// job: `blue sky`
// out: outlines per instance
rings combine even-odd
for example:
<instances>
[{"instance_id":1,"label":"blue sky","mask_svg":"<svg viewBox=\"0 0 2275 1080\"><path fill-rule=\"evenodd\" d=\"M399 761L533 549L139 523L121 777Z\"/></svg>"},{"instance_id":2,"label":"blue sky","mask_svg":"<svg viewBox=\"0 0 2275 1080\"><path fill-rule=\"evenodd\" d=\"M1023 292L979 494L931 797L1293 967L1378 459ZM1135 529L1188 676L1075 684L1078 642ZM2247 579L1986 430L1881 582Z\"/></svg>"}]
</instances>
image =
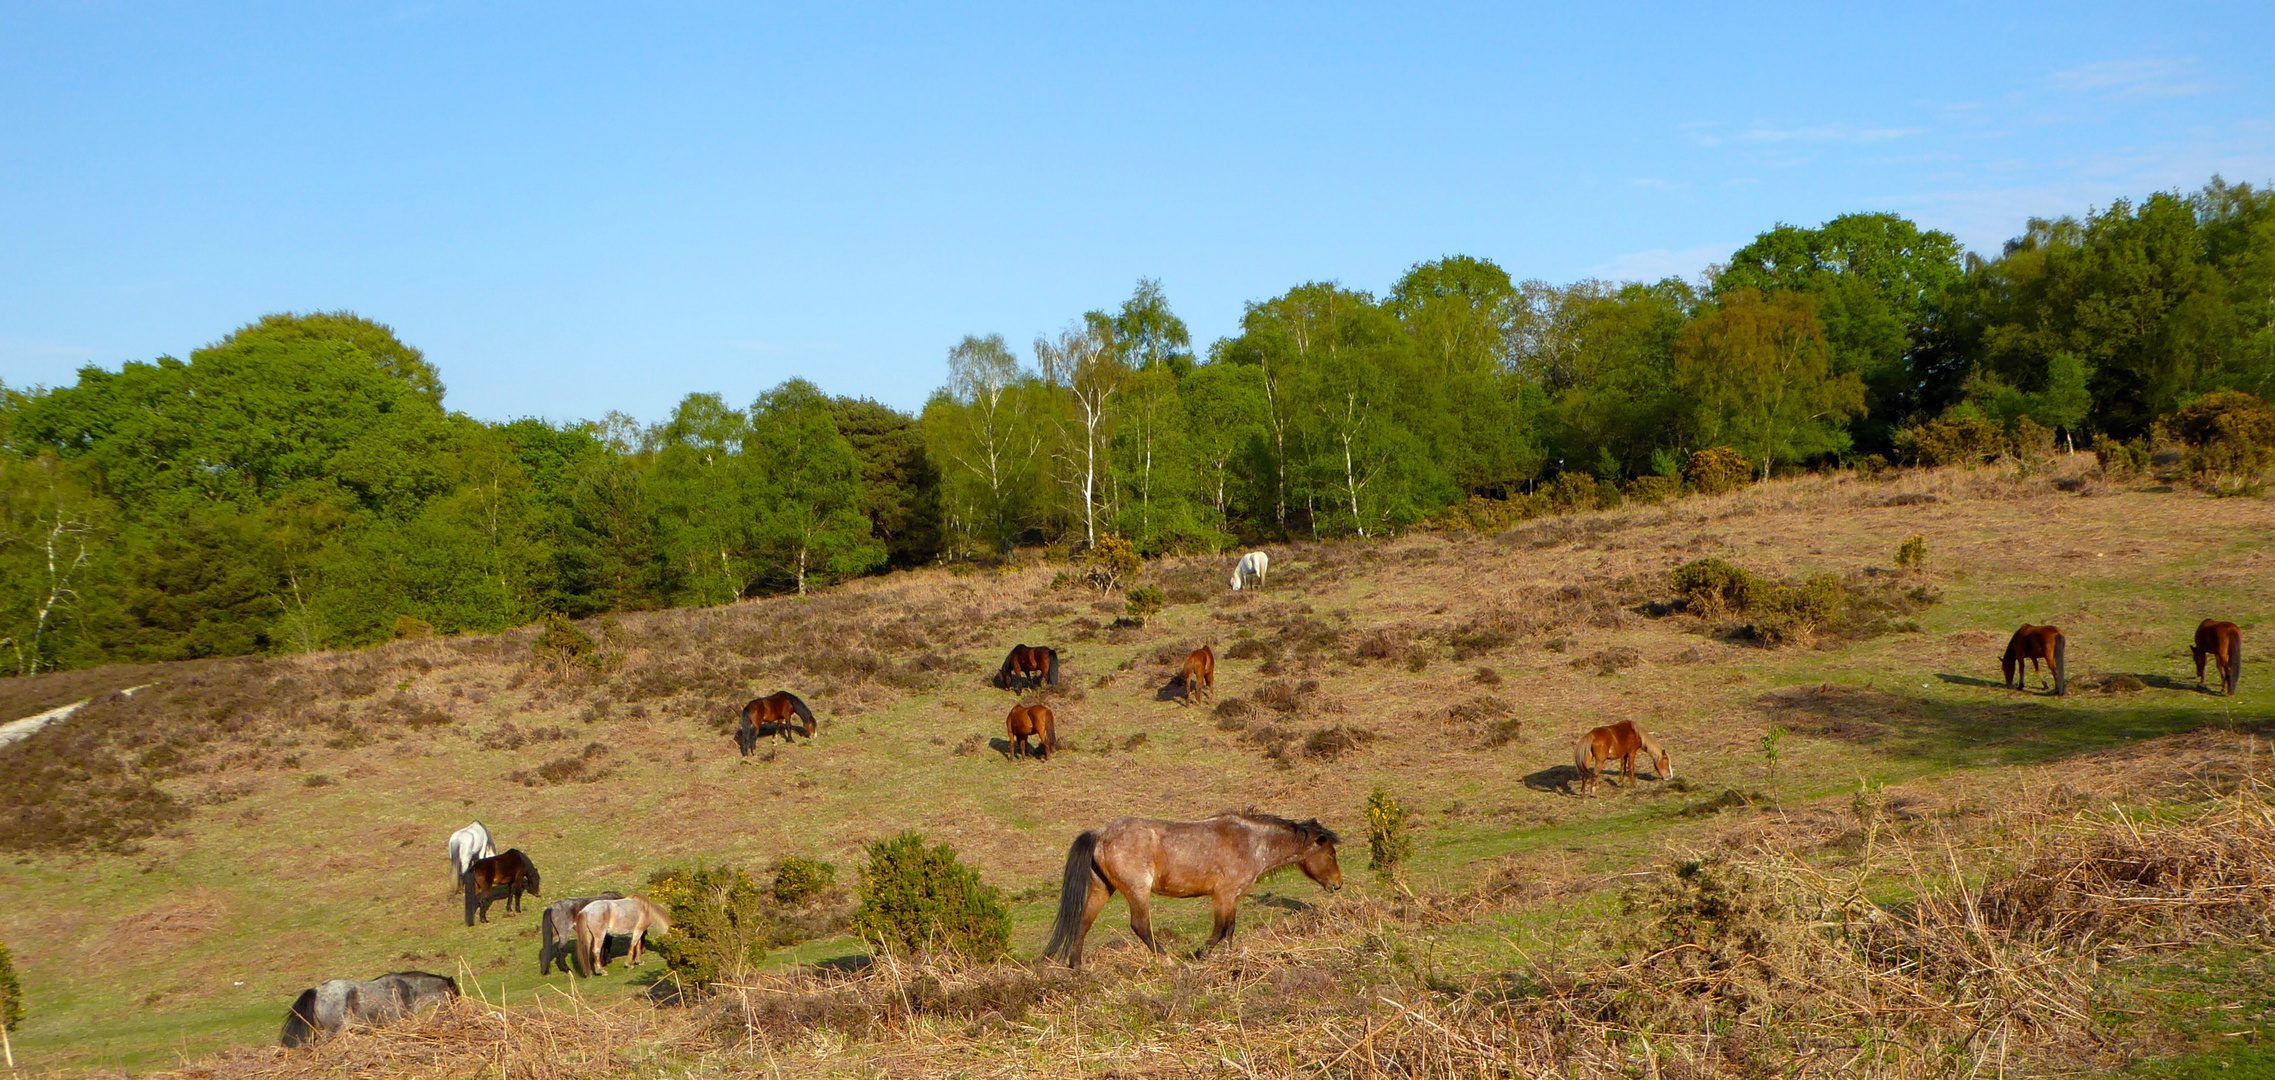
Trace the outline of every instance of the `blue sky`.
<instances>
[{"instance_id":1,"label":"blue sky","mask_svg":"<svg viewBox=\"0 0 2275 1080\"><path fill-rule=\"evenodd\" d=\"M1845 211L1894 210L1991 252L2031 217L2083 212L2121 196L2275 177L2275 5L1807 5L1710 9L1700 5L1440 6L1421 14L1370 7L765 7L584 8L565 4L57 4L0 0L0 378L15 386L68 382L78 367L188 352L267 312L348 309L389 324L441 368L453 407L486 419L594 417L616 409L653 421L687 391L720 391L737 403L790 376L913 410L943 378L945 350L966 332L999 332L1020 346L1156 276L1201 343L1234 330L1243 305L1313 279L1380 291L1413 262L1459 252L1493 259L1519 278L1692 276L1774 223L1814 224Z\"/></svg>"}]
</instances>

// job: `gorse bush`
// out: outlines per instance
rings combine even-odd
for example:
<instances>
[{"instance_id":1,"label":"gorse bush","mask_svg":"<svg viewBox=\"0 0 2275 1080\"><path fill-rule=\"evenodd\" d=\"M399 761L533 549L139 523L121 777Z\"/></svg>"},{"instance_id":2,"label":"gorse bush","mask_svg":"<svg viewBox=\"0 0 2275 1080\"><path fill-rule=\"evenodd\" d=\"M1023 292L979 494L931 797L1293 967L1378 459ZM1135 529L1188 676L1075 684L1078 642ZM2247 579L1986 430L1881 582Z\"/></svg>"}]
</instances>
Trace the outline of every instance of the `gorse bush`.
<instances>
[{"instance_id":1,"label":"gorse bush","mask_svg":"<svg viewBox=\"0 0 2275 1080\"><path fill-rule=\"evenodd\" d=\"M1693 608L1709 614L1745 611L1763 591L1761 583L1745 571L1720 559L1704 558L1679 566L1670 572L1670 587Z\"/></svg>"},{"instance_id":2,"label":"gorse bush","mask_svg":"<svg viewBox=\"0 0 2275 1080\"><path fill-rule=\"evenodd\" d=\"M836 879L836 868L829 862L799 857L785 857L776 867L772 889L773 899L785 907L796 907L832 887Z\"/></svg>"},{"instance_id":3,"label":"gorse bush","mask_svg":"<svg viewBox=\"0 0 2275 1080\"><path fill-rule=\"evenodd\" d=\"M594 639L576 626L564 615L558 612L549 612L545 618L545 628L534 641L532 647L534 657L539 663L558 669L564 669L577 664L592 665L597 658L598 647Z\"/></svg>"},{"instance_id":4,"label":"gorse bush","mask_svg":"<svg viewBox=\"0 0 2275 1080\"><path fill-rule=\"evenodd\" d=\"M2249 393L2226 391L2206 395L2176 412L2167 423L2168 431L2186 447L2184 462L2190 472L2254 476L2275 463L2275 408Z\"/></svg>"},{"instance_id":5,"label":"gorse bush","mask_svg":"<svg viewBox=\"0 0 2275 1080\"><path fill-rule=\"evenodd\" d=\"M1923 535L1915 534L1906 540L1900 545L1896 555L1896 563L1901 568L1909 570L1917 570L1924 567L1926 555L1924 539Z\"/></svg>"},{"instance_id":6,"label":"gorse bush","mask_svg":"<svg viewBox=\"0 0 2275 1080\"><path fill-rule=\"evenodd\" d=\"M1700 450L1692 454L1683 471L1683 478L1692 489L1704 494L1719 494L1744 486L1752 477L1752 462L1727 445Z\"/></svg>"},{"instance_id":7,"label":"gorse bush","mask_svg":"<svg viewBox=\"0 0 2275 1080\"><path fill-rule=\"evenodd\" d=\"M1143 559L1134 544L1124 538L1105 534L1082 556L1081 563L1084 577L1090 586L1104 592L1114 591L1124 583L1137 577L1143 567Z\"/></svg>"},{"instance_id":8,"label":"gorse bush","mask_svg":"<svg viewBox=\"0 0 2275 1080\"><path fill-rule=\"evenodd\" d=\"M1414 842L1408 830L1408 811L1382 787L1377 787L1369 795L1365 810L1368 826L1370 865L1378 881L1388 884L1396 879L1401 865L1411 856Z\"/></svg>"},{"instance_id":9,"label":"gorse bush","mask_svg":"<svg viewBox=\"0 0 2275 1080\"><path fill-rule=\"evenodd\" d=\"M1996 423L1978 414L1969 413L1940 417L1901 433L1898 438L1899 449L1905 449L1920 463L1933 466L1955 464L1976 465L1997 457L2008 450L2008 436Z\"/></svg>"},{"instance_id":10,"label":"gorse bush","mask_svg":"<svg viewBox=\"0 0 2275 1080\"><path fill-rule=\"evenodd\" d=\"M857 890L860 902L849 929L876 947L892 953L935 956L954 955L976 962L990 961L1007 953L1011 918L999 890L980 881L977 870L962 863L946 843L927 848L921 835L912 831L867 846L868 865L861 870Z\"/></svg>"},{"instance_id":11,"label":"gorse bush","mask_svg":"<svg viewBox=\"0 0 2275 1080\"><path fill-rule=\"evenodd\" d=\"M650 946L665 959L669 971L685 988L699 988L724 979L742 978L761 965L777 931L765 904L765 895L745 871L728 866L696 867L657 870L648 880L648 896L671 911L672 933L652 939Z\"/></svg>"},{"instance_id":12,"label":"gorse bush","mask_svg":"<svg viewBox=\"0 0 2275 1080\"><path fill-rule=\"evenodd\" d=\"M12 957L5 944L0 944L0 1027L10 1031L17 1029L25 1017L21 984L13 967Z\"/></svg>"},{"instance_id":13,"label":"gorse bush","mask_svg":"<svg viewBox=\"0 0 2275 1080\"><path fill-rule=\"evenodd\" d=\"M1147 585L1130 590L1127 594L1126 615L1132 621L1142 624L1161 611L1166 602L1166 595L1158 586Z\"/></svg>"}]
</instances>

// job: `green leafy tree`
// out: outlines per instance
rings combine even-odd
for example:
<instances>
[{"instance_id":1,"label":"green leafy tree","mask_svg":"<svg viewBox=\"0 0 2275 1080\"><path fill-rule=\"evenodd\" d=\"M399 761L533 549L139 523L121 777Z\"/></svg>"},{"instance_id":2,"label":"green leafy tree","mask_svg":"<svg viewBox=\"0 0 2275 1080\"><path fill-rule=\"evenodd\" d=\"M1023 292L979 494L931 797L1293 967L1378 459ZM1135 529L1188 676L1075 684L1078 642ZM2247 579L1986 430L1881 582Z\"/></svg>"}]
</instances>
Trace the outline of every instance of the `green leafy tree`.
<instances>
[{"instance_id":1,"label":"green leafy tree","mask_svg":"<svg viewBox=\"0 0 2275 1080\"><path fill-rule=\"evenodd\" d=\"M1767 294L1742 289L1729 295L1718 309L1689 323L1676 345L1677 382L1696 403L1702 442L1725 438L1755 456L1766 478L1773 461L1795 462L1848 449L1844 420L1863 408L1863 386L1855 373L1835 375L1830 369L1830 356L1810 299L1794 292Z\"/></svg>"},{"instance_id":2,"label":"green leafy tree","mask_svg":"<svg viewBox=\"0 0 2275 1080\"><path fill-rule=\"evenodd\" d=\"M920 423L928 450L943 468L943 510L947 526L983 541L991 549L1004 549L1033 515L1042 435L1033 383L1000 335L968 336L949 351L949 384L926 405Z\"/></svg>"},{"instance_id":3,"label":"green leafy tree","mask_svg":"<svg viewBox=\"0 0 2275 1080\"><path fill-rule=\"evenodd\" d=\"M757 514L754 536L759 550L776 566L791 573L799 594L806 593L810 574L841 580L883 566L887 554L862 509L864 491L860 456L837 428L828 400L812 384L794 378L762 396L751 408L751 434L742 468L754 493L750 502Z\"/></svg>"},{"instance_id":4,"label":"green leafy tree","mask_svg":"<svg viewBox=\"0 0 2275 1080\"><path fill-rule=\"evenodd\" d=\"M1856 374L1864 390L1863 441L1873 449L1887 449L1894 426L1923 408L1918 392L1921 379L1915 360L1937 333L1936 322L1951 292L1963 282L1961 247L1955 238L1889 213L1845 214L1811 230L1780 224L1735 253L1714 282L1718 299L1746 290L1799 292L1811 297L1828 346L1830 371L1836 376Z\"/></svg>"}]
</instances>

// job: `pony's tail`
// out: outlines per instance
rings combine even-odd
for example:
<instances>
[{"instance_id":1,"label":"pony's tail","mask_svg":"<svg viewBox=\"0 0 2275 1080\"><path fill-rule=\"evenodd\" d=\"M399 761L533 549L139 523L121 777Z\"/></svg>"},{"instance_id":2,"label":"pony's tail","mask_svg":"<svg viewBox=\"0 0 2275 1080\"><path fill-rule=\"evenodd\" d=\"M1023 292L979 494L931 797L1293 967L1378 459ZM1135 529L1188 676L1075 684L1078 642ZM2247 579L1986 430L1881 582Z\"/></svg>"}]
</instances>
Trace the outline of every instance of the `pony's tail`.
<instances>
[{"instance_id":1,"label":"pony's tail","mask_svg":"<svg viewBox=\"0 0 2275 1080\"><path fill-rule=\"evenodd\" d=\"M796 695L785 690L785 695L788 699L794 712L804 723L804 729L809 738L814 734L817 726L815 718L807 705Z\"/></svg>"},{"instance_id":2,"label":"pony's tail","mask_svg":"<svg viewBox=\"0 0 2275 1080\"><path fill-rule=\"evenodd\" d=\"M1586 792L1588 782L1593 776L1593 735L1582 736L1574 745L1574 762L1582 794Z\"/></svg>"},{"instance_id":3,"label":"pony's tail","mask_svg":"<svg viewBox=\"0 0 2275 1080\"><path fill-rule=\"evenodd\" d=\"M315 1010L317 993L316 988L310 988L303 991L290 1007L280 1035L280 1045L287 1048L295 1048L307 1045L312 1041L314 1034L312 1016Z\"/></svg>"},{"instance_id":4,"label":"pony's tail","mask_svg":"<svg viewBox=\"0 0 2275 1080\"><path fill-rule=\"evenodd\" d=\"M2058 696L2066 695L2066 635L2056 633L2053 643L2053 664L2055 680L2054 693Z\"/></svg>"},{"instance_id":5,"label":"pony's tail","mask_svg":"<svg viewBox=\"0 0 2275 1080\"><path fill-rule=\"evenodd\" d=\"M1052 934L1042 954L1046 957L1064 958L1072 952L1083 914L1094 869L1094 856L1098 837L1095 832L1086 831L1077 836L1070 846L1065 865L1060 903Z\"/></svg>"},{"instance_id":6,"label":"pony's tail","mask_svg":"<svg viewBox=\"0 0 2275 1080\"><path fill-rule=\"evenodd\" d=\"M1056 686L1059 680L1059 657L1056 648L1047 649L1049 660L1046 676L1047 685Z\"/></svg>"}]
</instances>

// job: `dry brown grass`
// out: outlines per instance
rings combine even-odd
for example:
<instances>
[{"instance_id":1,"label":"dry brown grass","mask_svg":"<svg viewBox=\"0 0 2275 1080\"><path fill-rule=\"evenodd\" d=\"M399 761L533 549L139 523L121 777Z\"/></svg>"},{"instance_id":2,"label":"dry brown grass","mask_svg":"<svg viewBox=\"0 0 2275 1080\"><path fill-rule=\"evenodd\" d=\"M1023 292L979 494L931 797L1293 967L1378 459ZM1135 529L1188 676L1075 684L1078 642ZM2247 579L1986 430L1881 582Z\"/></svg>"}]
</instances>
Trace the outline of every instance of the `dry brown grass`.
<instances>
[{"instance_id":1,"label":"dry brown grass","mask_svg":"<svg viewBox=\"0 0 2275 1080\"><path fill-rule=\"evenodd\" d=\"M801 1072L1066 1072L1317 1071L1363 1074L1369 1046L1475 1065L1472 1042L1605 1074L1647 1062L1633 1031L1551 1028L1537 1001L1573 993L1508 952L1515 940L1548 969L1595 970L1605 957L1582 921L1672 850L1795 859L1823 875L1871 846L1849 798L1859 775L1886 782L1888 828L1944 829L1992 855L1973 869L2021 865L2021 836L2089 808L2191 798L2243 775L2237 735L2153 737L2265 712L2250 675L2232 703L2178 686L2189 626L2212 610L2243 614L2275 603L2270 504L1957 469L1882 479L1797 478L1721 495L1529 523L1504 535L1415 535L1383 543L1274 545L1274 578L1264 591L1220 590L1230 559L1167 559L1147 569L1172 601L1147 627L1105 630L1087 595L1053 590L1047 564L994 576L907 572L818 595L586 621L602 662L553 672L530 662L535 627L487 638L408 640L361 652L227 663L54 730L113 772L58 784L98 795L107 775L169 800L116 855L41 851L0 865L0 937L40 985L94 978L104 989L27 1033L39 1059L86 1067L197 1000L188 991L124 1012L153 988L232 986L234 1008L279 1016L291 993L322 978L463 961L493 987L511 978L507 1034L530 996L528 920L465 931L442 890L441 838L473 816L531 855L564 893L636 888L650 868L699 860L759 866L793 853L857 866L862 844L910 827L946 843L1017 897L1015 948L1033 951L1068 837L1124 814L1187 818L1248 806L1353 829L1367 792L1379 783L1413 809L1420 846L1408 880L1426 906L1347 898L1289 914L1316 895L1301 881L1244 910L1238 948L1203 964L1155 967L1121 948L1112 913L1099 932L1101 968L1130 976L1129 997L1056 986L1019 1022L923 1015L907 1064L891 1039L777 1044ZM1947 594L1910 632L1818 650L1753 648L1692 617L1652 615L1670 568L1706 555L1791 579L1885 568L1911 534L1926 536L1928 579ZM1012 641L1060 645L1072 678L1052 702L1071 753L1017 767L988 751L1013 697L984 683ZM1674 752L1682 783L1624 785L1584 804L1560 791L1576 733L1632 718ZM2076 669L2142 679L2144 690L2053 699L1995 688L1997 648L2022 619L2065 625ZM723 731L742 701L782 686L799 691L822 719L821 737L740 759ZM670 1056L691 1012L618 1011L626 988L612 977L555 1006L556 1038L591 1014L659 1040L595 1070ZM183 890L213 890L223 921L166 947L89 949L110 919L158 918ZM1163 699L1153 659L1215 641L1220 659L1214 712ZM703 1034L684 1060L764 1069L761 1051ZM1207 924L1195 902L1164 902L1156 925L1190 945ZM191 1040L187 1052L274 1035L266 1021ZM597 782L517 783L568 757ZM1771 723L1794 730L1773 778L1758 748ZM2012 536L2052 535L2039 559L2015 561ZM1522 864L1532 885L1484 891L1501 867ZM1191 1045L1165 1035L1156 1014L1191 1021ZM1341 993L1284 1013L1316 983Z\"/></svg>"},{"instance_id":2,"label":"dry brown grass","mask_svg":"<svg viewBox=\"0 0 2275 1080\"><path fill-rule=\"evenodd\" d=\"M957 969L880 964L849 973L810 970L773 974L683 1007L628 1004L602 1008L561 995L512 1011L467 1001L400 1027L333 1040L312 1051L242 1050L175 1075L262 1080L359 1074L444 1078L497 1075L555 1080L643 1075L1172 1076L1934 1077L2006 1072L2037 1075L2113 1067L2159 1046L2156 1031L2110 1025L2133 1004L2101 978L2103 966L2146 951L2205 946L2265 947L2275 898L2275 791L2248 778L2224 793L2193 782L2185 816L2153 823L2119 813L2064 817L2073 796L2052 788L1995 818L1899 817L1859 805L1864 847L1846 861L1779 845L1775 828L1652 872L1557 879L1536 865L1461 892L1408 898L1339 898L1250 933L1208 960L1165 963L1128 948L1103 949L1080 976L1041 961ZM1414 953L1446 930L1622 884L1621 918L1601 924L1601 947L1538 956L1506 975L1440 975ZM2113 784L2138 779L2139 764L2111 759L2077 769ZM1902 901L1873 900L1876 882L1908 885ZM2217 756L2249 760L2246 745L2226 745Z\"/></svg>"}]
</instances>

